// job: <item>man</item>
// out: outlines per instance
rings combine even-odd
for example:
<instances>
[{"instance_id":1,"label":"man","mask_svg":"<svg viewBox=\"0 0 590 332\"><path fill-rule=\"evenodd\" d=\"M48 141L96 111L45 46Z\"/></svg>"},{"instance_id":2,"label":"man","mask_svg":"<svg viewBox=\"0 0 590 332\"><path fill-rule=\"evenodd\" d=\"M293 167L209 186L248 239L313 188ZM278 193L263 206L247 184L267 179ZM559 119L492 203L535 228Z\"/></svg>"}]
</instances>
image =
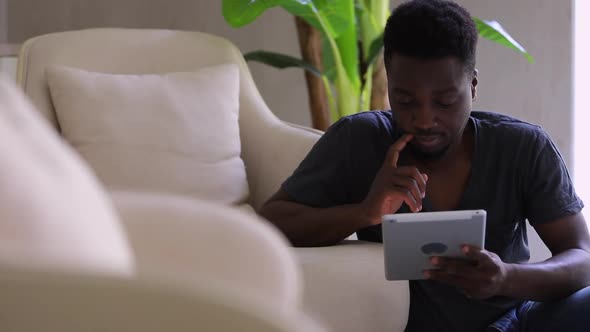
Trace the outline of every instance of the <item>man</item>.
<instances>
[{"instance_id":1,"label":"man","mask_svg":"<svg viewBox=\"0 0 590 332\"><path fill-rule=\"evenodd\" d=\"M590 277L590 239L582 212L583 204L575 192L565 165L555 145L541 128L503 115L471 111L478 81L475 59L477 32L469 13L457 4L442 0L417 0L404 3L392 12L385 31L385 59L392 112L367 112L343 118L326 132L294 173L261 210L261 214L274 223L297 246L322 246L335 244L355 232L361 240L381 241L380 221L383 214L409 212L482 209L487 210L486 249L465 245L462 250L477 263L432 256L431 261L441 269L424 271L426 280L410 282L411 302L407 331L587 331L590 327ZM554 256L545 262L530 264L525 223L528 218Z\"/></svg>"}]
</instances>

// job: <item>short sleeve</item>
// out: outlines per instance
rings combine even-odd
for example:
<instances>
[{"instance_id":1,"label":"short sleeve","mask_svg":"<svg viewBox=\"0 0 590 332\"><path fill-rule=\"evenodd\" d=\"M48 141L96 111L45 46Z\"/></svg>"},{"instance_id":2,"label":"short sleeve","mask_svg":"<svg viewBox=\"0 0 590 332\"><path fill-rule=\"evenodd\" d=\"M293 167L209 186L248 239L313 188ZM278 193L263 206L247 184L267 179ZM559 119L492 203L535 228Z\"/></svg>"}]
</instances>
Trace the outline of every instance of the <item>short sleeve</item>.
<instances>
[{"instance_id":1,"label":"short sleeve","mask_svg":"<svg viewBox=\"0 0 590 332\"><path fill-rule=\"evenodd\" d=\"M345 204L347 200L348 192L347 193L350 166L351 120L347 118L342 118L328 129L322 136L290 177L282 184L282 188L295 202L315 207L327 207Z\"/></svg>"},{"instance_id":2,"label":"short sleeve","mask_svg":"<svg viewBox=\"0 0 590 332\"><path fill-rule=\"evenodd\" d=\"M525 209L525 216L533 225L536 224L550 222L571 215L579 213L583 208L583 203L576 193L570 176L564 161L556 146L545 132L540 129L532 149L533 153L525 171L524 205Z\"/></svg>"}]
</instances>

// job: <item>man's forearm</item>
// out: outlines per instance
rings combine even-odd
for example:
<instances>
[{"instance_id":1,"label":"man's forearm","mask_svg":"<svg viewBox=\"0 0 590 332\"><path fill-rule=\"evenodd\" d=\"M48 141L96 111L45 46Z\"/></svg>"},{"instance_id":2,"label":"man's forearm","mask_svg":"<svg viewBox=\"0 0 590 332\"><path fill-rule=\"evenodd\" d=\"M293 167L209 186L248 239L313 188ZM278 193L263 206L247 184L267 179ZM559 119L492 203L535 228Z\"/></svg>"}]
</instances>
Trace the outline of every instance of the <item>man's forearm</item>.
<instances>
[{"instance_id":1,"label":"man's forearm","mask_svg":"<svg viewBox=\"0 0 590 332\"><path fill-rule=\"evenodd\" d=\"M582 288L590 285L590 253L580 249L569 249L543 262L528 264L507 264L507 275L501 295L528 300L541 301L549 301L559 299L569 295Z\"/></svg>"},{"instance_id":2,"label":"man's forearm","mask_svg":"<svg viewBox=\"0 0 590 332\"><path fill-rule=\"evenodd\" d=\"M314 208L295 203L283 201L274 201L266 204L259 214L268 219L284 233L294 246L299 247L324 246L336 244L352 234L359 229L366 227L369 222L363 215L357 205L345 205L328 208Z\"/></svg>"}]
</instances>

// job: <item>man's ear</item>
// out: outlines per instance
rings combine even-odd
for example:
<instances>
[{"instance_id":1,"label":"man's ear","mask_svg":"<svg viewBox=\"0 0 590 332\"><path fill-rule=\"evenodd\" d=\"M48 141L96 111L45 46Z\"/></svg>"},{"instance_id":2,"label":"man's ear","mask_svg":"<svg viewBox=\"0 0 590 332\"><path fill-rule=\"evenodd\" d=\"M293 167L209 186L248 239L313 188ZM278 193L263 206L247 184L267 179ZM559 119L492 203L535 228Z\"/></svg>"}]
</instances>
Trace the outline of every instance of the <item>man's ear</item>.
<instances>
[{"instance_id":1,"label":"man's ear","mask_svg":"<svg viewBox=\"0 0 590 332\"><path fill-rule=\"evenodd\" d=\"M474 69L473 77L472 79L471 86L472 100L475 100L477 96L478 75L478 70L476 69Z\"/></svg>"}]
</instances>

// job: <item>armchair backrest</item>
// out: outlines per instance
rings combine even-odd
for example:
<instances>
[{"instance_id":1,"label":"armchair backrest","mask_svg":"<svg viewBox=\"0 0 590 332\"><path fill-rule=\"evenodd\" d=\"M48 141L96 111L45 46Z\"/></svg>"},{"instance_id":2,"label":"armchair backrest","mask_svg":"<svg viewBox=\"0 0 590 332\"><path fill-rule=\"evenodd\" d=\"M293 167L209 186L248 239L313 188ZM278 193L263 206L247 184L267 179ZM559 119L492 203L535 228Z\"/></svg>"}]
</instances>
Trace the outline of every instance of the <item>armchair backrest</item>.
<instances>
[{"instance_id":1,"label":"armchair backrest","mask_svg":"<svg viewBox=\"0 0 590 332\"><path fill-rule=\"evenodd\" d=\"M46 75L46 68L51 65L62 65L98 72L118 74L152 74L183 71L192 71L204 67L228 63L238 64L240 71L240 115L239 120L242 154L245 163L250 189L250 204L257 208L276 190L285 176L289 174L317 138L318 134L291 127L281 122L268 108L257 89L249 70L240 51L230 42L222 38L199 32L164 30L100 28L56 33L37 37L26 41L21 50L17 72L17 79L19 84L37 107L58 131L59 129L54 108L51 101ZM269 128L285 127L287 131L298 131L304 140L303 147L287 160L278 171L269 172L267 161L276 160L275 156L262 158L260 150L272 138L262 134ZM272 167L278 168L275 162Z\"/></svg>"}]
</instances>

